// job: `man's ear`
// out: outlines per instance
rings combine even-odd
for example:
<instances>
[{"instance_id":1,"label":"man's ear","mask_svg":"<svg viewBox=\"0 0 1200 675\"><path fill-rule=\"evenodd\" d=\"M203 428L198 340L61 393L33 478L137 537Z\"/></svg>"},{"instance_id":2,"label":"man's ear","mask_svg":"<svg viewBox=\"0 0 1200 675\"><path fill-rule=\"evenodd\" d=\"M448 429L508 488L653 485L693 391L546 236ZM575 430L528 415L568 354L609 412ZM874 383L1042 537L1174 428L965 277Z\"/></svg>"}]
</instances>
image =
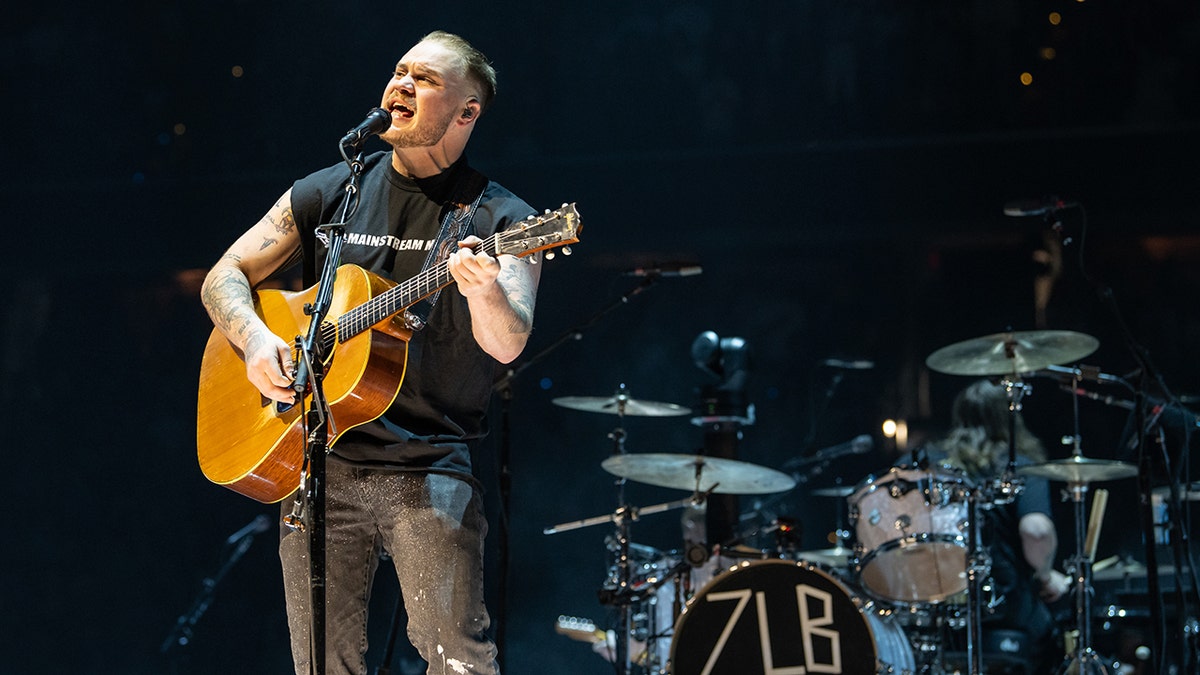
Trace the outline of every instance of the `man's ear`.
<instances>
[{"instance_id":1,"label":"man's ear","mask_svg":"<svg viewBox=\"0 0 1200 675\"><path fill-rule=\"evenodd\" d=\"M464 107L460 115L463 121L469 121L478 117L481 112L482 106L476 99L470 99Z\"/></svg>"}]
</instances>

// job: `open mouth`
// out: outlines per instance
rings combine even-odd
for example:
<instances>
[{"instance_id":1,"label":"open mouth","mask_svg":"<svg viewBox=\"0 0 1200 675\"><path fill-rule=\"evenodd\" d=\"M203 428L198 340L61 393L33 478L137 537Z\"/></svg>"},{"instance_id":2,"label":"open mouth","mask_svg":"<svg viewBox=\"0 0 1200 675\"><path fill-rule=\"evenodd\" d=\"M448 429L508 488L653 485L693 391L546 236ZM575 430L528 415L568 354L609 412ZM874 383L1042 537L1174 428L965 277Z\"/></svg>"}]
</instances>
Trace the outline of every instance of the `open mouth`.
<instances>
[{"instance_id":1,"label":"open mouth","mask_svg":"<svg viewBox=\"0 0 1200 675\"><path fill-rule=\"evenodd\" d=\"M411 119L415 113L415 111L402 103L398 101L391 103L390 111L393 115L405 119Z\"/></svg>"}]
</instances>

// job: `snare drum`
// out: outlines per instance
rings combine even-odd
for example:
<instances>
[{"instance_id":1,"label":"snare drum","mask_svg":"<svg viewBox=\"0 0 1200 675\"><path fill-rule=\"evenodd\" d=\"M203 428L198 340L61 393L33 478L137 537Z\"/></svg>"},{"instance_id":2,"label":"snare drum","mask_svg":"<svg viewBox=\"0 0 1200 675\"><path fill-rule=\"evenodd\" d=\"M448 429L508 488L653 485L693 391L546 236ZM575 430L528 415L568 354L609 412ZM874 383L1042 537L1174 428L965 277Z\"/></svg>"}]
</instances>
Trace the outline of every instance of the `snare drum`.
<instances>
[{"instance_id":1,"label":"snare drum","mask_svg":"<svg viewBox=\"0 0 1200 675\"><path fill-rule=\"evenodd\" d=\"M943 602L967 589L966 571L969 480L948 467L939 467L937 471L892 467L886 475L865 479L849 498L849 518L856 536L857 571L861 585L876 597L896 602Z\"/></svg>"},{"instance_id":2,"label":"snare drum","mask_svg":"<svg viewBox=\"0 0 1200 675\"><path fill-rule=\"evenodd\" d=\"M914 656L906 636L889 614L876 611L872 602L864 602L833 576L812 563L773 559L741 563L715 578L690 601L676 625L670 653L670 672L676 675L743 675L747 673L822 673L851 675L881 672L901 674L915 672Z\"/></svg>"}]
</instances>

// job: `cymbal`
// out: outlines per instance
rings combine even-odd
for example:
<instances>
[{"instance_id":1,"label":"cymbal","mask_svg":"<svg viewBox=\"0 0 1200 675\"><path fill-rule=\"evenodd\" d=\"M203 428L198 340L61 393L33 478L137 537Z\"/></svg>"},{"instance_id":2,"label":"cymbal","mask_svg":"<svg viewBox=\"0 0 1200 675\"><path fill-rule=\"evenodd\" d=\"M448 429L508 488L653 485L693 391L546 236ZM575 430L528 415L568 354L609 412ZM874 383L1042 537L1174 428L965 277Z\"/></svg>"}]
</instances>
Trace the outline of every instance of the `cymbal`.
<instances>
[{"instance_id":1,"label":"cymbal","mask_svg":"<svg viewBox=\"0 0 1200 675\"><path fill-rule=\"evenodd\" d=\"M1047 366L1073 362L1090 354L1098 348L1099 340L1086 334L1069 331L1042 330L1036 331L999 333L952 344L937 350L926 359L926 364L930 369L947 374L983 376L1024 373L1043 369Z\"/></svg>"},{"instance_id":2,"label":"cymbal","mask_svg":"<svg viewBox=\"0 0 1200 675\"><path fill-rule=\"evenodd\" d=\"M1016 470L1018 474L1076 483L1090 483L1131 477L1137 475L1137 467L1129 463L1117 461L1093 459L1080 456L1073 456L1065 459L1048 461L1044 463L1020 467Z\"/></svg>"},{"instance_id":3,"label":"cymbal","mask_svg":"<svg viewBox=\"0 0 1200 675\"><path fill-rule=\"evenodd\" d=\"M854 550L843 546L837 546L832 548L797 552L796 555L799 559L836 567L843 567L848 565L849 558L854 555Z\"/></svg>"},{"instance_id":4,"label":"cymbal","mask_svg":"<svg viewBox=\"0 0 1200 675\"><path fill-rule=\"evenodd\" d=\"M715 494L767 494L786 491L795 486L795 480L790 476L776 470L737 460L682 454L648 453L638 454L615 455L603 460L602 467L608 472L617 476L656 486L688 490L697 490L697 473L699 473L699 492L706 492L711 489Z\"/></svg>"},{"instance_id":5,"label":"cymbal","mask_svg":"<svg viewBox=\"0 0 1200 675\"><path fill-rule=\"evenodd\" d=\"M621 394L608 397L592 397L578 396L553 398L552 402L557 405L568 408L589 412L607 413L620 415L656 417L685 415L691 412L689 408L670 403L637 400Z\"/></svg>"},{"instance_id":6,"label":"cymbal","mask_svg":"<svg viewBox=\"0 0 1200 675\"><path fill-rule=\"evenodd\" d=\"M854 493L856 487L852 486L834 486L830 487L811 489L810 494L814 496L835 497L847 497Z\"/></svg>"}]
</instances>

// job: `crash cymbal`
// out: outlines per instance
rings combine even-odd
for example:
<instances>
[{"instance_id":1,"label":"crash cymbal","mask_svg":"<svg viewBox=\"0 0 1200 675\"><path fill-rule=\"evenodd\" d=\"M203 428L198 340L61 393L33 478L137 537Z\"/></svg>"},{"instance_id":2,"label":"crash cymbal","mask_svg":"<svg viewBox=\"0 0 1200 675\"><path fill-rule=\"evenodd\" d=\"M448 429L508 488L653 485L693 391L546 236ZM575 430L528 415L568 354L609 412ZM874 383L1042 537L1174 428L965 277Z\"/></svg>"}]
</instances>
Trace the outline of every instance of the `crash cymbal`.
<instances>
[{"instance_id":1,"label":"crash cymbal","mask_svg":"<svg viewBox=\"0 0 1200 675\"><path fill-rule=\"evenodd\" d=\"M582 396L566 397L559 397L552 400L554 404L564 407L582 411L614 414L626 416L639 416L656 417L685 415L691 412L689 408L670 403L637 400L624 395L619 394L608 397L586 397Z\"/></svg>"},{"instance_id":2,"label":"crash cymbal","mask_svg":"<svg viewBox=\"0 0 1200 675\"><path fill-rule=\"evenodd\" d=\"M656 486L688 490L697 490L697 474L699 474L699 492L706 492L716 486L712 491L717 494L766 494L787 491L795 486L795 479L779 471L742 461L685 454L648 453L615 455L602 461L602 467L613 475Z\"/></svg>"},{"instance_id":3,"label":"crash cymbal","mask_svg":"<svg viewBox=\"0 0 1200 675\"><path fill-rule=\"evenodd\" d=\"M848 565L849 558L854 555L854 550L843 546L838 546L831 548L806 551L801 551L795 554L800 559L835 567L843 567Z\"/></svg>"},{"instance_id":4,"label":"crash cymbal","mask_svg":"<svg viewBox=\"0 0 1200 675\"><path fill-rule=\"evenodd\" d=\"M1065 459L1048 461L1044 463L1021 467L1016 470L1019 475L1031 476L1076 483L1091 483L1131 477L1137 475L1137 467L1129 463L1117 461L1093 459L1080 456L1073 456Z\"/></svg>"},{"instance_id":5,"label":"crash cymbal","mask_svg":"<svg viewBox=\"0 0 1200 675\"><path fill-rule=\"evenodd\" d=\"M833 486L831 487L819 488L810 490L810 494L814 496L835 497L847 497L854 493L855 486Z\"/></svg>"},{"instance_id":6,"label":"crash cymbal","mask_svg":"<svg viewBox=\"0 0 1200 675\"><path fill-rule=\"evenodd\" d=\"M983 376L1025 373L1043 369L1048 366L1072 362L1091 354L1098 348L1099 342L1096 338L1077 332L1044 330L1000 333L956 343L937 350L926 359L926 365L931 369L945 374Z\"/></svg>"}]
</instances>

